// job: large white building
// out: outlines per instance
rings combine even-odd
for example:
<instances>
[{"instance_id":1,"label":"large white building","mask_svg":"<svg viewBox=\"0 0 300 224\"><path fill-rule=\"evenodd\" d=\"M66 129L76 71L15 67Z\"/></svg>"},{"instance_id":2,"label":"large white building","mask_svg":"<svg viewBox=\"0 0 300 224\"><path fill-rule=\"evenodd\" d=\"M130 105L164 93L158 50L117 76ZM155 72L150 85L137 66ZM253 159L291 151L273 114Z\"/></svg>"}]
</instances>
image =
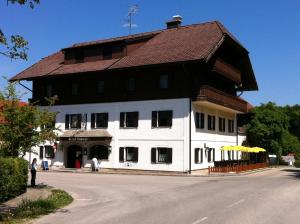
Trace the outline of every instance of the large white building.
<instances>
[{"instance_id":1,"label":"large white building","mask_svg":"<svg viewBox=\"0 0 300 224\"><path fill-rule=\"evenodd\" d=\"M33 101L38 101L42 108L45 104L45 97L56 97L56 104L49 109L57 113L55 124L59 130L59 139L54 143L48 142L35 148L40 159L48 160L51 165L73 168L90 166L92 157L101 158L101 167L108 168L188 172L213 166L215 161L238 158L240 155L231 152L227 153L220 150L221 146L241 144L242 139L237 134L237 114L248 113L248 103L237 96L237 91L258 90L247 51L218 21L181 27L181 18L175 18L166 24L168 29L163 30L77 44L73 45L45 58L12 78L12 80L29 80L33 82Z\"/></svg>"}]
</instances>

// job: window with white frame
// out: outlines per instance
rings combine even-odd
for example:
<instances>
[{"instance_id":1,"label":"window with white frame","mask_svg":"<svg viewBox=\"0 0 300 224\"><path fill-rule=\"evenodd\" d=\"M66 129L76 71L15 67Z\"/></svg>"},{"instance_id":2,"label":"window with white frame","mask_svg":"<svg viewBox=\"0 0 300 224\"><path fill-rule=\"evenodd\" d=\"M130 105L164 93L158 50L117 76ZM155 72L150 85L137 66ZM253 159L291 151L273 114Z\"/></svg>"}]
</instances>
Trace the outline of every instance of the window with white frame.
<instances>
[{"instance_id":1,"label":"window with white frame","mask_svg":"<svg viewBox=\"0 0 300 224\"><path fill-rule=\"evenodd\" d=\"M107 128L108 126L108 113L92 113L91 116L91 127L92 129L101 128Z\"/></svg>"},{"instance_id":2,"label":"window with white frame","mask_svg":"<svg viewBox=\"0 0 300 224\"><path fill-rule=\"evenodd\" d=\"M151 149L151 163L162 163L171 164L172 162L172 148L162 147L156 147Z\"/></svg>"},{"instance_id":3,"label":"window with white frame","mask_svg":"<svg viewBox=\"0 0 300 224\"><path fill-rule=\"evenodd\" d=\"M65 117L65 129L80 129L81 127L82 115L80 114L66 114Z\"/></svg>"},{"instance_id":4,"label":"window with white frame","mask_svg":"<svg viewBox=\"0 0 300 224\"><path fill-rule=\"evenodd\" d=\"M226 119L222 117L219 117L219 131L221 132L225 132L225 128L226 124L225 126L226 122Z\"/></svg>"},{"instance_id":5,"label":"window with white frame","mask_svg":"<svg viewBox=\"0 0 300 224\"><path fill-rule=\"evenodd\" d=\"M225 151L223 150L221 150L221 160L225 160Z\"/></svg>"},{"instance_id":6,"label":"window with white frame","mask_svg":"<svg viewBox=\"0 0 300 224\"><path fill-rule=\"evenodd\" d=\"M208 130L210 130L214 131L215 129L215 116L213 115L208 115L207 119L208 123L208 128L207 126Z\"/></svg>"},{"instance_id":7,"label":"window with white frame","mask_svg":"<svg viewBox=\"0 0 300 224\"><path fill-rule=\"evenodd\" d=\"M228 119L228 131L229 133L233 133L234 131L234 120Z\"/></svg>"},{"instance_id":8,"label":"window with white frame","mask_svg":"<svg viewBox=\"0 0 300 224\"><path fill-rule=\"evenodd\" d=\"M136 147L120 147L119 150L119 161L122 162L138 162L138 148Z\"/></svg>"},{"instance_id":9,"label":"window with white frame","mask_svg":"<svg viewBox=\"0 0 300 224\"><path fill-rule=\"evenodd\" d=\"M198 164L203 163L203 148L195 148L195 164Z\"/></svg>"},{"instance_id":10,"label":"window with white frame","mask_svg":"<svg viewBox=\"0 0 300 224\"><path fill-rule=\"evenodd\" d=\"M172 126L172 122L173 112L171 110L168 110L164 111L152 111L152 126L153 128L158 127L170 127Z\"/></svg>"},{"instance_id":11,"label":"window with white frame","mask_svg":"<svg viewBox=\"0 0 300 224\"><path fill-rule=\"evenodd\" d=\"M54 149L52 145L46 145L45 147L44 145L45 153L45 158L50 158L50 159L54 158Z\"/></svg>"},{"instance_id":12,"label":"window with white frame","mask_svg":"<svg viewBox=\"0 0 300 224\"><path fill-rule=\"evenodd\" d=\"M207 149L206 153L207 151L207 161L210 162L214 162L215 160L215 149L213 148L207 148L206 151Z\"/></svg>"},{"instance_id":13,"label":"window with white frame","mask_svg":"<svg viewBox=\"0 0 300 224\"><path fill-rule=\"evenodd\" d=\"M139 113L137 112L121 112L120 115L120 127L125 128L138 127L138 123Z\"/></svg>"},{"instance_id":14,"label":"window with white frame","mask_svg":"<svg viewBox=\"0 0 300 224\"><path fill-rule=\"evenodd\" d=\"M204 129L205 127L205 114L203 113L196 112L195 117L195 125L197 129Z\"/></svg>"}]
</instances>

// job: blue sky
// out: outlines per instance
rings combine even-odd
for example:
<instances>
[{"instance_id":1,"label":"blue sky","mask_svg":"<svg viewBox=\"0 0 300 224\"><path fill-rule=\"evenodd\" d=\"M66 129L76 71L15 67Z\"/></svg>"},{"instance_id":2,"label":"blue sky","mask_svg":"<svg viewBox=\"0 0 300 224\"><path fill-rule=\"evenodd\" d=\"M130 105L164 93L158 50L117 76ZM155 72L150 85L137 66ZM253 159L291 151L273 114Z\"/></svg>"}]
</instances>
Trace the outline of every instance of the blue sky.
<instances>
[{"instance_id":1,"label":"blue sky","mask_svg":"<svg viewBox=\"0 0 300 224\"><path fill-rule=\"evenodd\" d=\"M25 69L42 58L58 50L74 43L117 36L128 35L128 30L123 25L129 7L135 4L139 5L139 10L132 22L138 25L133 29L133 33L163 29L166 21L174 15L179 14L183 17L183 25L198 23L214 20L218 20L233 33L248 50L259 87L259 91L244 93L243 97L254 105L271 101L281 105L292 104L299 104L300 88L300 0L253 0L249 1L231 0L147 0L138 0L134 1L128 0L112 0L108 1L94 0L41 0L41 4L32 10L28 7L23 7L16 5L6 5L6 1L0 1L0 27L8 35L17 33L25 37L29 42L29 61L13 61L0 56L0 75L10 77ZM0 89L5 85L5 80L0 80ZM30 98L30 92L24 98Z\"/></svg>"}]
</instances>

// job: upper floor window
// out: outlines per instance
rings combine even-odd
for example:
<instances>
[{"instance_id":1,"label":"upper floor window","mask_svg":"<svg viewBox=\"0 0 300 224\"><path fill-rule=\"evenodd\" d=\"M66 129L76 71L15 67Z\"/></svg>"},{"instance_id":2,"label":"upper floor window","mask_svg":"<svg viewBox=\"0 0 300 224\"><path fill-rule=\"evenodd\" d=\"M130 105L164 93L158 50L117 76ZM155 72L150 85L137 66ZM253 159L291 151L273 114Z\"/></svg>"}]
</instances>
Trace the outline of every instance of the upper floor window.
<instances>
[{"instance_id":1,"label":"upper floor window","mask_svg":"<svg viewBox=\"0 0 300 224\"><path fill-rule=\"evenodd\" d=\"M79 87L78 83L71 83L71 95L73 96L77 96L79 93Z\"/></svg>"},{"instance_id":2,"label":"upper floor window","mask_svg":"<svg viewBox=\"0 0 300 224\"><path fill-rule=\"evenodd\" d=\"M221 132L225 132L225 120L226 122L225 118L219 117L219 131Z\"/></svg>"},{"instance_id":3,"label":"upper floor window","mask_svg":"<svg viewBox=\"0 0 300 224\"><path fill-rule=\"evenodd\" d=\"M158 148L152 148L151 151L151 163L164 163L171 164L172 162L172 148L160 147L156 147Z\"/></svg>"},{"instance_id":4,"label":"upper floor window","mask_svg":"<svg viewBox=\"0 0 300 224\"><path fill-rule=\"evenodd\" d=\"M82 118L81 114L66 114L65 119L65 129L80 129L81 127L81 122Z\"/></svg>"},{"instance_id":5,"label":"upper floor window","mask_svg":"<svg viewBox=\"0 0 300 224\"><path fill-rule=\"evenodd\" d=\"M131 127L138 127L138 118L139 113L137 112L121 112L120 115L120 127L126 128Z\"/></svg>"},{"instance_id":6,"label":"upper floor window","mask_svg":"<svg viewBox=\"0 0 300 224\"><path fill-rule=\"evenodd\" d=\"M76 63L80 63L84 62L84 51L82 50L77 50L75 53L75 59Z\"/></svg>"},{"instance_id":7,"label":"upper floor window","mask_svg":"<svg viewBox=\"0 0 300 224\"><path fill-rule=\"evenodd\" d=\"M234 120L228 119L228 132L233 133L234 131Z\"/></svg>"},{"instance_id":8,"label":"upper floor window","mask_svg":"<svg viewBox=\"0 0 300 224\"><path fill-rule=\"evenodd\" d=\"M91 127L92 129L97 128L107 128L108 126L108 113L92 113L91 116Z\"/></svg>"},{"instance_id":9,"label":"upper floor window","mask_svg":"<svg viewBox=\"0 0 300 224\"><path fill-rule=\"evenodd\" d=\"M196 128L199 129L204 129L205 125L205 115L204 113L200 113L196 112L195 117L196 115L195 120Z\"/></svg>"},{"instance_id":10,"label":"upper floor window","mask_svg":"<svg viewBox=\"0 0 300 224\"><path fill-rule=\"evenodd\" d=\"M47 82L45 89L46 95L45 93L46 97L52 97L53 95L53 85L48 83Z\"/></svg>"},{"instance_id":11,"label":"upper floor window","mask_svg":"<svg viewBox=\"0 0 300 224\"><path fill-rule=\"evenodd\" d=\"M203 148L195 148L195 164L203 163Z\"/></svg>"},{"instance_id":12,"label":"upper floor window","mask_svg":"<svg viewBox=\"0 0 300 224\"><path fill-rule=\"evenodd\" d=\"M99 80L97 83L97 94L103 94L105 89L104 90L105 86L105 82L103 80Z\"/></svg>"},{"instance_id":13,"label":"upper floor window","mask_svg":"<svg viewBox=\"0 0 300 224\"><path fill-rule=\"evenodd\" d=\"M119 150L119 161L122 162L128 161L133 162L138 162L138 148L136 147L120 147Z\"/></svg>"},{"instance_id":14,"label":"upper floor window","mask_svg":"<svg viewBox=\"0 0 300 224\"><path fill-rule=\"evenodd\" d=\"M207 118L208 122L207 121L208 124L208 130L215 130L215 116L211 115L208 115L208 120Z\"/></svg>"},{"instance_id":15,"label":"upper floor window","mask_svg":"<svg viewBox=\"0 0 300 224\"><path fill-rule=\"evenodd\" d=\"M168 110L164 111L152 111L152 127L170 127L172 126L172 122L173 112L171 110Z\"/></svg>"},{"instance_id":16,"label":"upper floor window","mask_svg":"<svg viewBox=\"0 0 300 224\"><path fill-rule=\"evenodd\" d=\"M168 89L169 87L169 76L165 74L164 75L160 75L159 78L159 88L162 89Z\"/></svg>"},{"instance_id":17,"label":"upper floor window","mask_svg":"<svg viewBox=\"0 0 300 224\"><path fill-rule=\"evenodd\" d=\"M131 77L127 79L126 82L126 91L129 92L134 92L135 90L136 85L135 84L135 79L132 77Z\"/></svg>"}]
</instances>

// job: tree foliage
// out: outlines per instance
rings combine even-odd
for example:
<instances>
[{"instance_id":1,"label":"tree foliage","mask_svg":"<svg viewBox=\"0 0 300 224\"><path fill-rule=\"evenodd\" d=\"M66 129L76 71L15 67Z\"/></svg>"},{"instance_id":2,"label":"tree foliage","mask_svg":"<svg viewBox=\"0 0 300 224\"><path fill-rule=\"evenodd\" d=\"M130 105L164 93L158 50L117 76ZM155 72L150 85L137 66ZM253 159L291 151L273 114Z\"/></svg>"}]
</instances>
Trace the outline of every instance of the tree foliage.
<instances>
[{"instance_id":1,"label":"tree foliage","mask_svg":"<svg viewBox=\"0 0 300 224\"><path fill-rule=\"evenodd\" d=\"M17 34L12 35L8 38L0 26L0 54L9 58L14 59L20 59L27 60L27 58L28 42L21 36ZM30 8L34 8L35 5L40 3L40 1L38 0L7 0L7 4L29 5Z\"/></svg>"},{"instance_id":2,"label":"tree foliage","mask_svg":"<svg viewBox=\"0 0 300 224\"><path fill-rule=\"evenodd\" d=\"M298 105L291 107L288 106L284 107L277 106L275 103L270 102L266 104L262 104L259 106L254 108L251 115L250 120L247 125L247 137L248 143L252 146L258 146L267 149L269 154L275 154L280 157L282 154L293 153L300 155L300 126L299 128L300 120L300 108ZM296 110L294 109L299 108Z\"/></svg>"},{"instance_id":3,"label":"tree foliage","mask_svg":"<svg viewBox=\"0 0 300 224\"><path fill-rule=\"evenodd\" d=\"M3 120L0 126L0 155L5 156L10 156L15 157L20 156L24 156L26 152L31 152L33 147L47 140L54 141L56 137L55 129L56 130L54 123L56 114L45 109L41 109L35 105L25 104L21 104L20 97L16 92L15 83L8 83L8 86L2 91L0 91L0 102L2 102L2 107L0 112L0 116ZM43 127L40 131L40 127Z\"/></svg>"}]
</instances>

